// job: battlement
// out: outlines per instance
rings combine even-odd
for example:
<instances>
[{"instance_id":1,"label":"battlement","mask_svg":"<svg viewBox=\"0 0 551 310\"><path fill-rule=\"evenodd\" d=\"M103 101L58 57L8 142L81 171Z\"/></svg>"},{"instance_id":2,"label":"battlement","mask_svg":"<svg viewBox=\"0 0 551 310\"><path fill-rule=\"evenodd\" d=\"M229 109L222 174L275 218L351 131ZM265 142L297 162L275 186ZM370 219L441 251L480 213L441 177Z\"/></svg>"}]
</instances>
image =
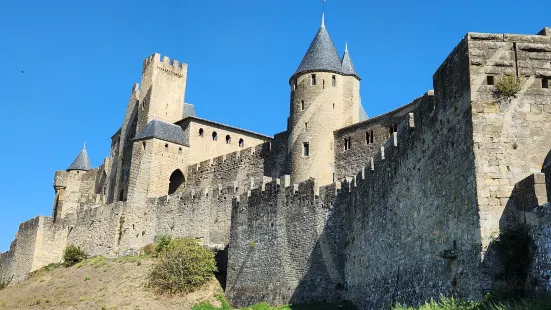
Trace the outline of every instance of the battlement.
<instances>
[{"instance_id":1,"label":"battlement","mask_svg":"<svg viewBox=\"0 0 551 310\"><path fill-rule=\"evenodd\" d=\"M246 161L253 158L266 158L271 152L271 142L267 142L233 152L194 164L188 167L188 179L190 179L194 176L200 175L210 171L215 171L221 169L225 169L237 166Z\"/></svg>"},{"instance_id":2,"label":"battlement","mask_svg":"<svg viewBox=\"0 0 551 310\"><path fill-rule=\"evenodd\" d=\"M171 63L169 56L163 56L161 61L161 54L155 53L151 56L150 56L143 61L143 65L142 74L150 65L154 65L158 68L166 72L170 72L180 77L185 76L187 69L187 64L182 62L181 64L178 60L174 60L173 59Z\"/></svg>"}]
</instances>

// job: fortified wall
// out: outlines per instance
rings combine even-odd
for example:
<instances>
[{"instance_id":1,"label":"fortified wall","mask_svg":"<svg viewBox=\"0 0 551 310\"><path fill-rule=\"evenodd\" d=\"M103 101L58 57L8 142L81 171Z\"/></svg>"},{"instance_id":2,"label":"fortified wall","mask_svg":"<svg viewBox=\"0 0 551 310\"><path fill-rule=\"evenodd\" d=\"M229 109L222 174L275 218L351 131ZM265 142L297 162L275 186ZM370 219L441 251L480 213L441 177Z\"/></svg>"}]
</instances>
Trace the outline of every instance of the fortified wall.
<instances>
[{"instance_id":1,"label":"fortified wall","mask_svg":"<svg viewBox=\"0 0 551 310\"><path fill-rule=\"evenodd\" d=\"M230 242L227 294L234 306L245 306L262 300L278 304L289 302L351 300L362 309L377 309L398 302L416 303L441 294L479 300L485 293L503 286L497 278L507 272L490 245L507 227L523 225L524 210L515 201L530 201L532 207L541 200L526 197L543 197L524 190L520 200L515 200L515 185L541 169L551 147L548 137L551 121L551 93L548 82L551 75L551 37L543 32L538 35L493 35L470 33L458 45L434 75L434 96L428 93L394 115L357 124L335 132L336 171L338 180L346 177L346 182L318 188L315 180L293 185L279 179L234 201ZM539 261L528 261L538 272L531 279L541 280L549 265L548 234L543 219L533 223L532 236L539 247ZM505 98L499 94L495 84L509 74L520 79L521 90L512 97ZM518 282L525 283L529 277L525 274ZM382 145L375 141L388 138Z\"/></svg>"},{"instance_id":2,"label":"fortified wall","mask_svg":"<svg viewBox=\"0 0 551 310\"><path fill-rule=\"evenodd\" d=\"M271 143L265 143L194 165L189 166L187 173L189 181L184 189L172 195L148 199L142 202L132 201L121 201L109 204L103 204L100 194L89 200L76 201L75 206L63 218L45 217L38 217L22 224L9 251L0 254L0 277L11 278L15 281L23 280L31 272L52 263L60 262L65 248L70 244L79 246L89 255L113 256L134 254L139 252L142 247L153 242L156 236L167 235L200 239L205 245L218 250L223 250L229 242L232 198L262 184L268 178L264 177L266 166L270 163L274 163L279 155L271 150ZM75 170L64 174L56 174L56 183L62 185L61 175L77 174ZM81 174L95 176L104 170L94 169ZM88 183L95 183L95 178Z\"/></svg>"},{"instance_id":3,"label":"fortified wall","mask_svg":"<svg viewBox=\"0 0 551 310\"><path fill-rule=\"evenodd\" d=\"M0 277L21 281L30 272L61 260L66 245L79 245L90 255L111 256L133 254L162 234L200 239L205 244L220 251L230 245L226 294L234 306L240 307L261 301L277 304L348 299L362 309L376 309L397 302L417 303L441 294L479 300L486 292L505 289L536 293L551 291L549 278L551 262L549 200L551 189L551 141L548 136L551 129L551 31L547 27L539 35L467 34L433 76L434 90L388 114L332 131L332 140L316 130L336 111L343 112L350 96L341 94L341 80L354 80L354 94L359 93L359 78L346 51L341 61L323 24L303 62L308 67L295 73L301 80L291 78L291 91L317 95L292 101L297 120L294 127L271 138L188 116L183 101L187 66L155 55L145 60L142 80L143 92L134 86L123 126L112 138L112 155L97 169L70 169L55 175L56 198L53 217L38 217L22 224L8 252L0 254ZM506 233L512 231L526 240L520 252L528 253L524 267L512 274L500 246ZM508 75L521 85L514 95L504 96L496 85ZM302 180L308 169L320 169L309 174L324 177L295 183L290 172L300 169ZM324 49L329 52L331 68L317 67L317 53ZM325 160L334 156L334 164L325 165ZM356 116L355 102L349 116ZM175 105L163 105L166 99ZM326 185L332 174L334 182Z\"/></svg>"}]
</instances>

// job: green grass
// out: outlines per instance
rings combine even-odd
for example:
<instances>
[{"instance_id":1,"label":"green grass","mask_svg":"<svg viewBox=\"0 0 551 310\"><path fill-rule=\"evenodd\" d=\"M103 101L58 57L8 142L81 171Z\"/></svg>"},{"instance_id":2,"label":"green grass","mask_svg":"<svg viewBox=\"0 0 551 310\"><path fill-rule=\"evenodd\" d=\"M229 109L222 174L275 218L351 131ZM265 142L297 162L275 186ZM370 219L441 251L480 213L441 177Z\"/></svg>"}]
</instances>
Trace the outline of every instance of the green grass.
<instances>
[{"instance_id":1,"label":"green grass","mask_svg":"<svg viewBox=\"0 0 551 310\"><path fill-rule=\"evenodd\" d=\"M410 307L402 305L397 305L391 308L394 310L546 310L551 309L551 297L530 300L528 299L522 300L500 301L490 301L490 300L482 302L462 301L452 298L441 297L441 301L433 301L435 300L428 301L424 304L417 307Z\"/></svg>"},{"instance_id":2,"label":"green grass","mask_svg":"<svg viewBox=\"0 0 551 310\"><path fill-rule=\"evenodd\" d=\"M348 303L332 304L320 304L298 305L270 306L268 303L259 303L252 306L246 307L240 310L333 310L337 309L348 310L356 310L357 308ZM221 307L216 307L209 303L205 302L193 306L192 310L239 310L237 309L233 309L228 303L223 295L219 295L215 297L221 302Z\"/></svg>"}]
</instances>

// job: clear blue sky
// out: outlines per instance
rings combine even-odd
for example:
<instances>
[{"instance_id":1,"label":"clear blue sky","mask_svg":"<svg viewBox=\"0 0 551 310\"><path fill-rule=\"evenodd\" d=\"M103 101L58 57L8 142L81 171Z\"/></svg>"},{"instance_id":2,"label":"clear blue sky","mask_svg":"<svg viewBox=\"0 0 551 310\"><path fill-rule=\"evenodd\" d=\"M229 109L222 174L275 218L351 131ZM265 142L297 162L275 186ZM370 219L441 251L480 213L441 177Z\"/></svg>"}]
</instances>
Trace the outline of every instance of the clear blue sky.
<instances>
[{"instance_id":1,"label":"clear blue sky","mask_svg":"<svg viewBox=\"0 0 551 310\"><path fill-rule=\"evenodd\" d=\"M271 135L284 130L289 109L289 78L297 67L320 25L321 0L155 1L35 1L3 1L0 11L0 55L4 62L0 67L0 131L3 135L0 151L1 172L0 181L0 251L7 250L21 222L39 215L50 215L53 201L52 179L55 171L67 168L86 141L93 166L98 166L109 153L110 137L120 127L132 84L139 82L142 60L155 52L189 64L186 102L195 104L197 116ZM375 116L407 103L432 88L432 75L439 65L468 31L534 34L551 22L549 17L550 5L544 1L526 0L400 1L328 0L326 6L326 26L341 54L347 41L356 70L362 78L362 101L368 115Z\"/></svg>"}]
</instances>

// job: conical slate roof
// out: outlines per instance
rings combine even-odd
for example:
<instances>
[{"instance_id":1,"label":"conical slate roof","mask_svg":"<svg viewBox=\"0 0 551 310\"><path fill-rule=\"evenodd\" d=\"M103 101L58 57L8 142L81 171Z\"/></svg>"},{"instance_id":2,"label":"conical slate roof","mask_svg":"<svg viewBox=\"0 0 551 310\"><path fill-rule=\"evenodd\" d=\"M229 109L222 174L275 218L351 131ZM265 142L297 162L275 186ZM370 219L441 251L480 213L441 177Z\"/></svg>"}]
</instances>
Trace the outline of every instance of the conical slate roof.
<instances>
[{"instance_id":1,"label":"conical slate roof","mask_svg":"<svg viewBox=\"0 0 551 310\"><path fill-rule=\"evenodd\" d=\"M335 47L323 23L312 42L300 65L293 76L302 73L312 71L328 71L340 73L342 72L341 60Z\"/></svg>"},{"instance_id":2,"label":"conical slate roof","mask_svg":"<svg viewBox=\"0 0 551 310\"><path fill-rule=\"evenodd\" d=\"M358 78L359 80L359 77L355 69L349 54L347 46L344 53L344 54L342 58L342 73L346 75L352 75Z\"/></svg>"},{"instance_id":3,"label":"conical slate roof","mask_svg":"<svg viewBox=\"0 0 551 310\"><path fill-rule=\"evenodd\" d=\"M91 169L91 165L89 159L86 149L85 145L81 151L67 170L67 171L76 170L82 170L86 171Z\"/></svg>"},{"instance_id":4,"label":"conical slate roof","mask_svg":"<svg viewBox=\"0 0 551 310\"><path fill-rule=\"evenodd\" d=\"M137 134L134 139L135 141L140 140L151 138L155 138L166 141L186 146L189 146L189 138L180 126L172 124L170 124L160 120L153 119L148 123L146 127Z\"/></svg>"}]
</instances>

